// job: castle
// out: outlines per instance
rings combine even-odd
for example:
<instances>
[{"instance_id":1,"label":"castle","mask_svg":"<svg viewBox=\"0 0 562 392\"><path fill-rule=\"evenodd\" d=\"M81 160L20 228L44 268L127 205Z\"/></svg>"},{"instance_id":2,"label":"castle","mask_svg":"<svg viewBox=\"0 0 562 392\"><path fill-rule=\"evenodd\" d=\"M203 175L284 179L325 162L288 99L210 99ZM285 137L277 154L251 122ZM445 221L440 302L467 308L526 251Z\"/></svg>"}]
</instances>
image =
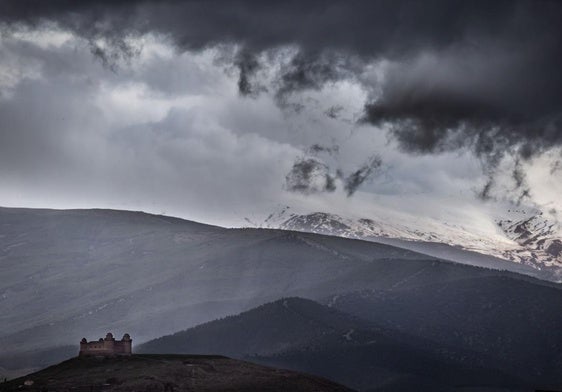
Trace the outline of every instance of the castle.
<instances>
[{"instance_id":1,"label":"castle","mask_svg":"<svg viewBox=\"0 0 562 392\"><path fill-rule=\"evenodd\" d=\"M116 340L111 333L107 333L105 339L101 338L97 341L88 342L84 337L80 342L80 349L79 356L103 356L126 355L132 355L132 340L127 332L120 341Z\"/></svg>"}]
</instances>

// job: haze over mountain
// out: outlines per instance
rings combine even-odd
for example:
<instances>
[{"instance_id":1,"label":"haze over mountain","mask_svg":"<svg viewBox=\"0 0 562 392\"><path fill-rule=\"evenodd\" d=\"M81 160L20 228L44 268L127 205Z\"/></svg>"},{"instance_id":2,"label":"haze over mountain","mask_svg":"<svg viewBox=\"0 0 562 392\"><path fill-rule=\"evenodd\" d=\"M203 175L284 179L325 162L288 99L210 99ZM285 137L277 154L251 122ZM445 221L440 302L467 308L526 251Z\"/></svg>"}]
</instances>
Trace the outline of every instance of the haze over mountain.
<instances>
[{"instance_id":1,"label":"haze over mountain","mask_svg":"<svg viewBox=\"0 0 562 392\"><path fill-rule=\"evenodd\" d=\"M510 276L516 279L533 279L507 272L472 267L444 261L400 248L369 242L288 231L255 229L226 229L173 218L136 212L104 210L46 210L1 208L0 213L0 258L3 274L0 290L1 351L0 366L8 367L11 357L19 357L18 366L28 367L34 363L33 357L59 346L75 345L82 337L95 338L109 330L130 332L137 343L287 296L302 296L314 299L356 290L416 287L438 282L453 282L462 279L491 276Z\"/></svg>"}]
</instances>

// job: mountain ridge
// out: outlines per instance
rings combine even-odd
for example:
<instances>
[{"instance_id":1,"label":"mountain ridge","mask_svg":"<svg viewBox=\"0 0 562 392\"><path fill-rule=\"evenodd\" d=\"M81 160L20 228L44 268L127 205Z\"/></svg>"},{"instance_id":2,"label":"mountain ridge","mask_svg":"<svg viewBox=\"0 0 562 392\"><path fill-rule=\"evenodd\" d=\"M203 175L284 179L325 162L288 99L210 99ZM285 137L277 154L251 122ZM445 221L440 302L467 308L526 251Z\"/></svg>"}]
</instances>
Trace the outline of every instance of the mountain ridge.
<instances>
[{"instance_id":1,"label":"mountain ridge","mask_svg":"<svg viewBox=\"0 0 562 392\"><path fill-rule=\"evenodd\" d=\"M287 205L267 216L262 223L253 223L258 227L278 228L282 229L353 238L382 243L386 243L438 257L447 258L454 261L468 264L486 266L490 268L507 269L512 271L555 281L562 281L562 230L555 222L549 222L542 212L510 209L502 216L494 219L499 233L495 239L482 238L462 227L442 222L433 221L425 227L419 223L410 227L403 222L363 217L348 217L326 212L297 212ZM525 238L521 239L521 230L526 232ZM536 221L535 225L528 225L532 221ZM501 238L501 242L496 241Z\"/></svg>"}]
</instances>

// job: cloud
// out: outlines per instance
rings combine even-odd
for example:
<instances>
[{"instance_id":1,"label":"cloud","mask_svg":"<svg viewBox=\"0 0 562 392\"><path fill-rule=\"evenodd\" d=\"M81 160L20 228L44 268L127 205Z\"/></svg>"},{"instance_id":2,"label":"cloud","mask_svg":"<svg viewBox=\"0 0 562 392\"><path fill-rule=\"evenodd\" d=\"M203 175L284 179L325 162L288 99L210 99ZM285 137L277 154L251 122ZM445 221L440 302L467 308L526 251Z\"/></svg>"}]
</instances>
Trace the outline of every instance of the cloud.
<instances>
[{"instance_id":1,"label":"cloud","mask_svg":"<svg viewBox=\"0 0 562 392\"><path fill-rule=\"evenodd\" d=\"M137 45L135 45L121 38L115 37L111 37L111 42L98 42L91 40L89 43L91 53L101 62L103 66L108 68L114 72L116 72L120 63L124 62L129 63L134 58L140 56L141 48Z\"/></svg>"},{"instance_id":2,"label":"cloud","mask_svg":"<svg viewBox=\"0 0 562 392\"><path fill-rule=\"evenodd\" d=\"M339 146L337 145L328 146L322 145L315 143L308 148L307 151L309 154L316 155L321 153L325 153L329 155L337 155L339 152Z\"/></svg>"},{"instance_id":3,"label":"cloud","mask_svg":"<svg viewBox=\"0 0 562 392\"><path fill-rule=\"evenodd\" d=\"M219 224L230 224L244 212L281 194L284 176L300 150L286 143L278 142L258 133L262 127L275 130L279 127L272 114L278 110L272 102L268 107L259 100L248 102L238 97L235 79L227 76L221 67L213 66L213 51L168 57L164 49L147 43L139 58L130 64L122 63L116 73L92 57L88 41L74 38L58 46L41 47L14 37L0 41L0 69L19 63L34 70L19 73L9 84L10 96L0 98L0 178L3 185L0 194L0 204L65 208L78 207L103 207L137 209L168 213ZM255 120L254 111L268 119L267 127ZM240 119L251 119L255 129L247 127ZM234 101L239 105L234 112L230 110Z\"/></svg>"},{"instance_id":4,"label":"cloud","mask_svg":"<svg viewBox=\"0 0 562 392\"><path fill-rule=\"evenodd\" d=\"M106 47L92 46L92 52L111 68L118 58L129 58L133 53L125 38L150 33L168 36L179 50L196 50L226 44L236 45L242 49L234 60L240 71L238 85L241 96L255 96L261 89L254 78L261 65L257 60L257 54L289 46L296 47L295 52L289 62L271 57L280 67L275 89L278 102L283 105L291 94L307 89L318 89L327 83L357 76L370 61L385 59L393 63L381 86L364 86L383 92L366 103L364 120L375 125L386 124L404 151L419 153L436 153L469 145L477 155L486 156L503 149L526 159L562 142L562 78L559 71L562 67L562 3L554 1L480 1L468 2L437 0L423 2L411 1L284 1L218 0L213 2L124 0L120 1L26 1L6 0L0 4L0 19L8 27L54 23L93 42L104 40Z\"/></svg>"},{"instance_id":5,"label":"cloud","mask_svg":"<svg viewBox=\"0 0 562 392\"><path fill-rule=\"evenodd\" d=\"M0 69L0 87L5 100L0 102L3 171L15 177L40 160L56 164L43 166L54 179L59 168L75 168L75 175L89 168L74 161L83 149L76 139L85 134L101 143L93 157L104 154L127 157L137 154L169 168L168 175L133 165L131 177L141 180L144 172L175 182L176 168L193 164L182 153L194 159L204 132L176 148L161 139L167 131L182 135L182 125L161 120L166 116L188 122L191 115L204 112L208 119L196 125L212 135L204 144L213 174L203 178L219 177L226 187L212 190L203 180L197 184L208 199L228 188L249 187L265 199L276 196L284 182L290 196L345 197L345 193L358 199L357 188L389 193L442 192L451 194L483 183L482 198L494 198L500 190L536 197L534 179L526 171L535 158L561 144L562 79L561 36L562 3L547 1L384 1L327 0L258 2L249 0L183 1L158 1L138 0L66 1L5 0L0 2L0 29L4 42L0 67L9 63L5 54L22 50L23 56L9 65L10 73ZM45 43L40 51L33 43L11 42L9 36L24 31L59 31L70 37L62 50ZM225 151L214 129L221 126L232 143L239 137L241 148ZM377 150L388 169L379 177L377 168L362 163ZM239 183L226 181L224 165L245 179ZM521 161L519 169L499 168L508 156ZM149 147L160 147L171 154L152 156ZM189 116L172 116L171 107L186 109ZM237 154L255 157L244 164L237 161ZM219 160L211 151L215 148L231 160ZM266 157L259 149L275 150L275 159ZM119 134L128 137L116 146L111 144ZM186 169L186 183L196 173ZM247 142L257 135L264 139L257 143ZM56 118L65 110L73 112L67 117ZM293 161L300 153L309 158ZM385 144L388 134L394 143ZM190 190L178 189L178 196ZM554 165L551 175L559 173Z\"/></svg>"},{"instance_id":6,"label":"cloud","mask_svg":"<svg viewBox=\"0 0 562 392\"><path fill-rule=\"evenodd\" d=\"M352 173L345 179L344 183L344 188L346 191L348 197L352 196L356 191L368 178L374 174L377 169L381 167L382 161L380 157L375 155L375 156L370 157L368 161L358 169Z\"/></svg>"},{"instance_id":7,"label":"cloud","mask_svg":"<svg viewBox=\"0 0 562 392\"><path fill-rule=\"evenodd\" d=\"M317 90L324 86L327 82L336 82L352 75L350 69L351 65L347 63L345 58L336 53L328 53L314 54L298 51L292 58L290 62L281 68L276 95L278 101L282 106L291 94L297 93L304 90Z\"/></svg>"},{"instance_id":8,"label":"cloud","mask_svg":"<svg viewBox=\"0 0 562 392\"><path fill-rule=\"evenodd\" d=\"M335 106L330 106L325 112L326 116L333 119L338 119L340 115L340 114L344 108L340 105L333 105Z\"/></svg>"},{"instance_id":9,"label":"cloud","mask_svg":"<svg viewBox=\"0 0 562 392\"><path fill-rule=\"evenodd\" d=\"M236 55L235 64L239 70L238 88L240 95L254 97L259 93L267 90L255 80L257 73L262 67L257 57L252 53L241 49Z\"/></svg>"},{"instance_id":10,"label":"cloud","mask_svg":"<svg viewBox=\"0 0 562 392\"><path fill-rule=\"evenodd\" d=\"M562 162L561 160L557 160L551 164L550 175L554 174L562 170Z\"/></svg>"},{"instance_id":11,"label":"cloud","mask_svg":"<svg viewBox=\"0 0 562 392\"><path fill-rule=\"evenodd\" d=\"M85 0L78 2L63 0L46 1L36 0L3 0L0 5L0 17L3 22L36 25L43 22L55 22L64 28L86 37L114 36L118 37L149 32L161 33L170 36L178 46L184 49L198 49L221 43L237 43L252 51L259 51L279 46L295 44L307 52L319 52L325 49L334 49L367 56L397 56L424 48L443 48L462 42L471 31L490 35L502 30L503 26L511 21L514 13L523 7L521 14L541 8L540 12L550 20L555 20L556 3L544 7L535 5L531 2L497 1L492 3L481 1L470 2L431 0L422 3L413 0L398 2L385 0L369 2L359 0L291 1L274 0L266 2L256 2L252 0L217 0L212 2L167 0L161 1L133 0Z\"/></svg>"},{"instance_id":12,"label":"cloud","mask_svg":"<svg viewBox=\"0 0 562 392\"><path fill-rule=\"evenodd\" d=\"M302 193L306 195L323 192L332 192L336 190L335 177L329 173L329 169L327 165L313 158L301 158L296 161L287 175L285 179L286 181L285 186L288 191Z\"/></svg>"},{"instance_id":13,"label":"cloud","mask_svg":"<svg viewBox=\"0 0 562 392\"><path fill-rule=\"evenodd\" d=\"M365 105L364 121L380 126L387 125L393 137L405 151L417 153L433 153L469 147L479 156L487 158L501 151L511 153L526 159L562 143L562 78L556 70L562 65L562 27L554 27L551 19L534 15L528 18L523 18L532 32L529 37L521 36L512 31L502 31L503 35L491 37L475 47L462 47L439 51L425 51L406 61L391 64L382 84L380 94Z\"/></svg>"},{"instance_id":14,"label":"cloud","mask_svg":"<svg viewBox=\"0 0 562 392\"><path fill-rule=\"evenodd\" d=\"M333 192L337 189L336 180L338 177L343 183L343 187L348 198L352 196L364 182L370 178L382 165L382 159L377 155L373 155L363 164L359 168L347 175L344 172L340 167L335 170L336 174L332 176L330 167L325 163L315 158L298 158L294 163L290 171L286 176L285 188L291 192L296 192L308 195L325 192ZM327 152L330 156L332 153L332 149L317 145L313 145L310 149L314 152Z\"/></svg>"}]
</instances>

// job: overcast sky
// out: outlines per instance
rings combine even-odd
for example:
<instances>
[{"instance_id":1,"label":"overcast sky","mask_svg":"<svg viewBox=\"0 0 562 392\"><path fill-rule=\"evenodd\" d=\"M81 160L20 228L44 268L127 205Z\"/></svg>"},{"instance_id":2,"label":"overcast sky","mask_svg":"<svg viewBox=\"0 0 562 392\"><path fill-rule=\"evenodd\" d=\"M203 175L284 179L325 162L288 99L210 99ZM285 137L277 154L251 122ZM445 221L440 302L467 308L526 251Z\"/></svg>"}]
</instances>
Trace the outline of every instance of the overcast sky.
<instances>
[{"instance_id":1,"label":"overcast sky","mask_svg":"<svg viewBox=\"0 0 562 392\"><path fill-rule=\"evenodd\" d=\"M142 210L229 226L243 224L244 216L257 221L279 206L290 205L305 211L325 211L358 215L376 205L421 215L440 212L487 211L510 203L537 208L560 220L562 199L562 3L554 1L519 2L515 1L218 1L14 1L0 1L0 206L71 208L94 207Z\"/></svg>"}]
</instances>

